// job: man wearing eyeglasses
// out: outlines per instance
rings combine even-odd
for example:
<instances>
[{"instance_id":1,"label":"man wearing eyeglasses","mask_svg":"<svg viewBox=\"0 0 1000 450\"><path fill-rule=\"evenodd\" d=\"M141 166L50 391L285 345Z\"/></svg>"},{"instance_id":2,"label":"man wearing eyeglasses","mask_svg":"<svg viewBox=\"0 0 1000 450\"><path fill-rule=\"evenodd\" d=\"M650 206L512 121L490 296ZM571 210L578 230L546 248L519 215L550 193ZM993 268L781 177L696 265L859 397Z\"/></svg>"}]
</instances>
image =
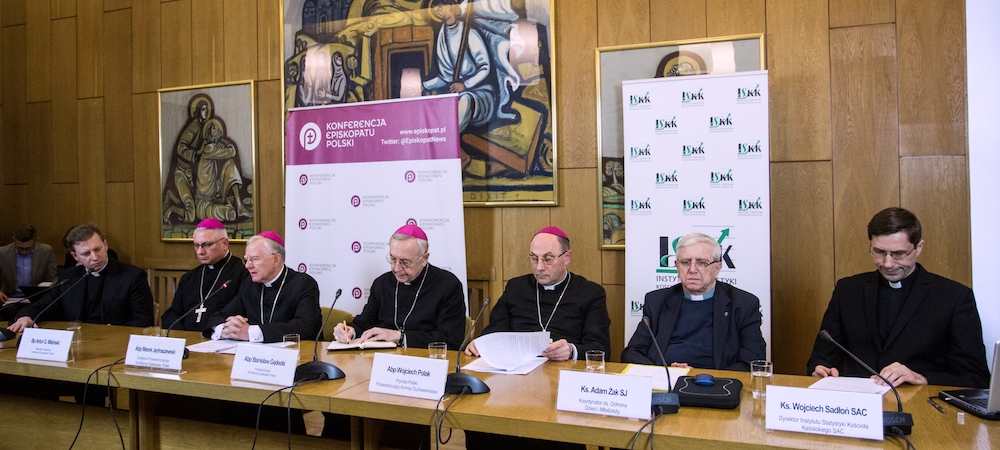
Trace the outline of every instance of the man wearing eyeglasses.
<instances>
[{"instance_id":1,"label":"man wearing eyeglasses","mask_svg":"<svg viewBox=\"0 0 1000 450\"><path fill-rule=\"evenodd\" d=\"M285 266L285 251L283 239L274 231L265 231L249 239L246 246L244 261L250 278L244 278L237 295L218 312L212 315L208 322L209 326L202 334L213 339L226 339L269 343L282 341L285 334L298 334L302 337L313 338L320 329L322 320L319 304L319 290L317 282L309 274L296 272Z\"/></svg>"},{"instance_id":2,"label":"man wearing eyeglasses","mask_svg":"<svg viewBox=\"0 0 1000 450\"><path fill-rule=\"evenodd\" d=\"M604 287L568 270L572 254L568 237L563 230L550 226L539 230L531 240L528 257L534 273L511 279L506 286L503 294L491 311L489 325L483 330L483 335L495 332L526 332L549 331L553 341L542 354L550 360L559 361L583 358L587 350L600 350L610 355L610 320L607 309ZM466 354L479 356L474 341L467 346Z\"/></svg>"},{"instance_id":3,"label":"man wearing eyeglasses","mask_svg":"<svg viewBox=\"0 0 1000 450\"><path fill-rule=\"evenodd\" d=\"M0 305L4 304L9 297L20 298L26 295L21 291L20 286L36 286L42 282L56 282L58 275L54 254L51 246L36 242L36 228L31 225L21 225L15 230L12 243L0 248L0 301ZM4 310L10 318L16 305Z\"/></svg>"},{"instance_id":4,"label":"man wearing eyeglasses","mask_svg":"<svg viewBox=\"0 0 1000 450\"><path fill-rule=\"evenodd\" d=\"M361 313L349 324L337 324L334 331L335 338L340 342L347 342L355 338L361 341L390 341L402 346L425 347L432 342L446 342L449 349L458 350L463 340L466 316L462 283L452 273L429 264L429 244L425 233L418 225L406 225L396 230L389 240L389 252L387 259L391 270L380 276L373 282L368 300Z\"/></svg>"},{"instance_id":5,"label":"man wearing eyeglasses","mask_svg":"<svg viewBox=\"0 0 1000 450\"><path fill-rule=\"evenodd\" d=\"M702 233L691 233L678 240L675 264L681 282L671 287L646 293L643 315L650 318L650 326L667 364L678 367L689 367L749 371L750 360L766 359L766 345L760 330L761 323L760 302L756 296L717 279L721 269L722 248L716 240ZM659 365L663 363L644 324L640 323L622 354L622 362Z\"/></svg>"},{"instance_id":6,"label":"man wearing eyeglasses","mask_svg":"<svg viewBox=\"0 0 1000 450\"><path fill-rule=\"evenodd\" d=\"M237 294L244 279L249 275L241 260L230 253L226 229L221 222L213 218L209 218L202 221L197 225L193 234L193 247L200 265L182 276L177 286L172 304L161 316L161 323L164 328L170 327L178 318L185 317L173 328L194 331L205 331L209 318L229 303Z\"/></svg>"},{"instance_id":7,"label":"man wearing eyeglasses","mask_svg":"<svg viewBox=\"0 0 1000 450\"><path fill-rule=\"evenodd\" d=\"M828 331L832 337L896 386L903 383L928 384L985 388L989 379L980 319L972 290L961 284L929 272L916 262L924 244L920 222L912 212L892 206L877 213L868 223L869 250L877 270L841 279L837 283L820 329ZM870 373L830 343L817 337L807 369L816 377L837 376L870 377ZM885 383L873 376L877 384Z\"/></svg>"}]
</instances>

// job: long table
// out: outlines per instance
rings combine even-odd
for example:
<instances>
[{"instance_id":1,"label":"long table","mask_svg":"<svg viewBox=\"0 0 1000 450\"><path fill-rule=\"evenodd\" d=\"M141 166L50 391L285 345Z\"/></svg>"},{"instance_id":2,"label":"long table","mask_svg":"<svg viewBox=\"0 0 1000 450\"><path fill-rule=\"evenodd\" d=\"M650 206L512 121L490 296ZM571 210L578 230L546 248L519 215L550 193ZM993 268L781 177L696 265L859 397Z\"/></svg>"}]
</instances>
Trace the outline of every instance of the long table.
<instances>
[{"instance_id":1,"label":"long table","mask_svg":"<svg viewBox=\"0 0 1000 450\"><path fill-rule=\"evenodd\" d=\"M528 375L477 374L492 388L489 394L452 396L445 403L453 401L444 424L452 428L621 448L627 448L642 421L555 410L559 370L584 370L583 361L548 362ZM192 353L180 375L165 375L116 367L112 383L130 391L128 435L131 448L179 448L191 442L203 444L221 442L240 447L251 439L243 428L180 422L156 415L156 404L171 394L257 405L274 387L256 386L229 380L233 355ZM679 413L661 417L655 424L655 445L729 449L836 447L846 449L875 448L903 448L903 442L893 438L877 441L766 430L764 400L755 400L747 389L743 389L741 406L733 410L682 408ZM295 388L291 407L354 416L351 448L377 448L380 421L392 421L432 425L436 402L367 391L374 351L321 352L321 359L336 365L346 373L345 379L316 382ZM939 401L947 413L941 414L925 401L928 396L935 396L942 387L905 385L900 388L905 410L913 415L915 425L909 438L919 449L979 449L1000 448L1000 422L985 421L966 413L964 424L957 424L958 409ZM13 349L0 349L0 373L47 379L83 382L92 369L124 357L128 335L142 332L137 328L84 325L84 338L74 362L54 365L15 360ZM816 380L805 376L775 375L773 385L805 387ZM332 441L295 435L295 448L330 448ZM705 370L718 377L737 378L749 386L749 373ZM290 397L284 392L271 398L266 404L285 407ZM171 336L185 338L190 345L203 339L198 333L176 332ZM396 354L426 357L426 349L395 349ZM302 341L302 360L312 359L312 341ZM648 449L649 434L645 430L635 446ZM263 434L267 440L283 443L283 433ZM886 410L895 408L895 398L888 394L883 401ZM608 372L623 370L624 364L608 363ZM96 383L107 383L105 374Z\"/></svg>"}]
</instances>

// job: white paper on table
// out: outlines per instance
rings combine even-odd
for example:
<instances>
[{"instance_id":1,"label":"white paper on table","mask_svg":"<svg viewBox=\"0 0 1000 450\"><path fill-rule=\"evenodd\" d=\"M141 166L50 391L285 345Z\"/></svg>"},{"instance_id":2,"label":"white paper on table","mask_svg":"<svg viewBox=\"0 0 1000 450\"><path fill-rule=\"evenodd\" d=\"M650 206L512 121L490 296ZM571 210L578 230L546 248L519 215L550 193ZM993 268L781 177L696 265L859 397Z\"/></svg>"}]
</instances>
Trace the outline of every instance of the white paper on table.
<instances>
[{"instance_id":1,"label":"white paper on table","mask_svg":"<svg viewBox=\"0 0 1000 450\"><path fill-rule=\"evenodd\" d=\"M808 387L811 389L816 389L863 393L880 394L884 394L890 390L890 386L883 386L876 384L874 380L870 378L852 377L834 377L830 376L821 379Z\"/></svg>"},{"instance_id":2,"label":"white paper on table","mask_svg":"<svg viewBox=\"0 0 1000 450\"><path fill-rule=\"evenodd\" d=\"M670 385L667 378L667 370L662 366L635 364L629 364L622 372L622 374L651 377L652 379L652 389L656 391L668 391ZM669 367L670 380L675 386L679 377L687 375L689 368L673 367Z\"/></svg>"},{"instance_id":3,"label":"white paper on table","mask_svg":"<svg viewBox=\"0 0 1000 450\"><path fill-rule=\"evenodd\" d=\"M480 358L462 367L461 369L479 372L492 373L497 373L517 375L524 375L529 373L540 366L547 361L547 358L539 356L528 360L528 361L522 365L514 369L509 370L501 369L491 366L482 358Z\"/></svg>"},{"instance_id":4,"label":"white paper on table","mask_svg":"<svg viewBox=\"0 0 1000 450\"><path fill-rule=\"evenodd\" d=\"M512 370L521 366L530 359L539 356L547 348L551 341L549 332L545 331L537 332L501 332L488 334L475 339L476 348L484 362L493 367L506 370Z\"/></svg>"},{"instance_id":5,"label":"white paper on table","mask_svg":"<svg viewBox=\"0 0 1000 450\"><path fill-rule=\"evenodd\" d=\"M235 354L237 345L245 341L229 340L209 340L200 343L187 346L189 351L199 353L210 353Z\"/></svg>"}]
</instances>

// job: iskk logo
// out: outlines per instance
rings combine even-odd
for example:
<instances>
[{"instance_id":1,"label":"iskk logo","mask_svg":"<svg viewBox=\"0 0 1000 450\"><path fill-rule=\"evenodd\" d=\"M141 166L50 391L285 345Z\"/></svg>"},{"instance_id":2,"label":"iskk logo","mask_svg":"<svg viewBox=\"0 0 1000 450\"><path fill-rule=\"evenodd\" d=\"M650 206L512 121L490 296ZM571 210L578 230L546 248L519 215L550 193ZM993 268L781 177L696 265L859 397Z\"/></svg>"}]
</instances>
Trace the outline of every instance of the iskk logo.
<instances>
[{"instance_id":1,"label":"iskk logo","mask_svg":"<svg viewBox=\"0 0 1000 450\"><path fill-rule=\"evenodd\" d=\"M703 142L696 146L686 145L682 146L682 156L692 156L698 154L705 154L704 145L703 147Z\"/></svg>"},{"instance_id":2,"label":"iskk logo","mask_svg":"<svg viewBox=\"0 0 1000 450\"><path fill-rule=\"evenodd\" d=\"M675 238L671 241L669 237L662 235L659 239L660 248L659 255L659 264L656 273L663 273L676 274L677 271L675 263L677 255L677 247L680 237ZM723 249L722 261L725 267L729 269L735 269L735 265L729 255L732 245L724 245L723 243L730 233L730 229L726 228L721 231L717 241Z\"/></svg>"},{"instance_id":3,"label":"iskk logo","mask_svg":"<svg viewBox=\"0 0 1000 450\"><path fill-rule=\"evenodd\" d=\"M757 210L762 210L763 206L761 201L761 197L759 197L755 200L749 199L739 199L739 211L742 212Z\"/></svg>"},{"instance_id":4,"label":"iskk logo","mask_svg":"<svg viewBox=\"0 0 1000 450\"><path fill-rule=\"evenodd\" d=\"M761 97L762 95L759 89L759 84L752 88L737 88L737 99L745 99L757 97Z\"/></svg>"},{"instance_id":5,"label":"iskk logo","mask_svg":"<svg viewBox=\"0 0 1000 450\"><path fill-rule=\"evenodd\" d=\"M731 117L731 113L725 117L710 117L710 128L716 128L724 126L734 126Z\"/></svg>"},{"instance_id":6,"label":"iskk logo","mask_svg":"<svg viewBox=\"0 0 1000 450\"><path fill-rule=\"evenodd\" d=\"M676 119L676 115L669 120L656 119L655 123L656 127L655 130L664 130L670 128L677 128Z\"/></svg>"},{"instance_id":7,"label":"iskk logo","mask_svg":"<svg viewBox=\"0 0 1000 450\"><path fill-rule=\"evenodd\" d=\"M639 200L631 200L631 211L647 210L652 210L651 201L648 197L645 201Z\"/></svg>"},{"instance_id":8,"label":"iskk logo","mask_svg":"<svg viewBox=\"0 0 1000 450\"><path fill-rule=\"evenodd\" d=\"M703 197L697 200L683 200L683 211L705 210L706 208Z\"/></svg>"},{"instance_id":9,"label":"iskk logo","mask_svg":"<svg viewBox=\"0 0 1000 450\"><path fill-rule=\"evenodd\" d=\"M661 173L656 173L656 179L655 184L659 185L667 183L676 183L680 181L677 176L677 172L675 169L671 174Z\"/></svg>"},{"instance_id":10,"label":"iskk logo","mask_svg":"<svg viewBox=\"0 0 1000 450\"><path fill-rule=\"evenodd\" d=\"M650 104L651 100L648 91L643 95L630 95L629 100L630 106L635 106L643 104Z\"/></svg>"},{"instance_id":11,"label":"iskk logo","mask_svg":"<svg viewBox=\"0 0 1000 450\"><path fill-rule=\"evenodd\" d=\"M650 146L648 144L644 147L630 147L630 157L635 158L645 156L651 156Z\"/></svg>"},{"instance_id":12,"label":"iskk logo","mask_svg":"<svg viewBox=\"0 0 1000 450\"><path fill-rule=\"evenodd\" d=\"M760 143L760 139L755 143L738 143L738 154L743 155L754 153L762 153L762 149Z\"/></svg>"},{"instance_id":13,"label":"iskk logo","mask_svg":"<svg viewBox=\"0 0 1000 450\"><path fill-rule=\"evenodd\" d=\"M712 172L710 175L710 184L716 184L724 182L732 182L734 181L732 173L732 168L726 172Z\"/></svg>"},{"instance_id":14,"label":"iskk logo","mask_svg":"<svg viewBox=\"0 0 1000 450\"><path fill-rule=\"evenodd\" d=\"M695 92L682 92L682 103L687 103L698 100L702 101L704 100L703 89L699 89L699 91Z\"/></svg>"}]
</instances>

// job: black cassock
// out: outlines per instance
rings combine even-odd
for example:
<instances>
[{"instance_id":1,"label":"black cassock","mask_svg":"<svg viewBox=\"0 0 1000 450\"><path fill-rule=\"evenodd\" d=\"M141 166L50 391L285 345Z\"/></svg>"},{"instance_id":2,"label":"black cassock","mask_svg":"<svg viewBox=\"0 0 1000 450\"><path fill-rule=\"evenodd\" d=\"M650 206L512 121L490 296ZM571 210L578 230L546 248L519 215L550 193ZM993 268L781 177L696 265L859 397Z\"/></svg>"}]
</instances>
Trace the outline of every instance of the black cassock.
<instances>
[{"instance_id":1,"label":"black cassock","mask_svg":"<svg viewBox=\"0 0 1000 450\"><path fill-rule=\"evenodd\" d=\"M207 328L210 318L230 302L238 293L244 279L249 278L249 274L240 258L229 253L215 265L202 265L184 274L179 281L171 306L161 315L161 323L164 330L185 313L195 308L200 309L201 299L205 298L204 311L193 311L182 319L173 329L196 331L203 331ZM227 287L222 287L225 282ZM210 296L211 292L217 292Z\"/></svg>"},{"instance_id":2,"label":"black cassock","mask_svg":"<svg viewBox=\"0 0 1000 450\"><path fill-rule=\"evenodd\" d=\"M322 319L319 303L319 291L318 284L310 275L293 271L284 266L282 272L270 287L252 281L251 277L246 277L241 285L237 296L209 319L209 326L202 334L210 338L214 327L223 323L228 317L238 315L246 317L251 325L259 325L265 343L282 341L284 334L296 333L304 340L314 339L321 326Z\"/></svg>"}]
</instances>

